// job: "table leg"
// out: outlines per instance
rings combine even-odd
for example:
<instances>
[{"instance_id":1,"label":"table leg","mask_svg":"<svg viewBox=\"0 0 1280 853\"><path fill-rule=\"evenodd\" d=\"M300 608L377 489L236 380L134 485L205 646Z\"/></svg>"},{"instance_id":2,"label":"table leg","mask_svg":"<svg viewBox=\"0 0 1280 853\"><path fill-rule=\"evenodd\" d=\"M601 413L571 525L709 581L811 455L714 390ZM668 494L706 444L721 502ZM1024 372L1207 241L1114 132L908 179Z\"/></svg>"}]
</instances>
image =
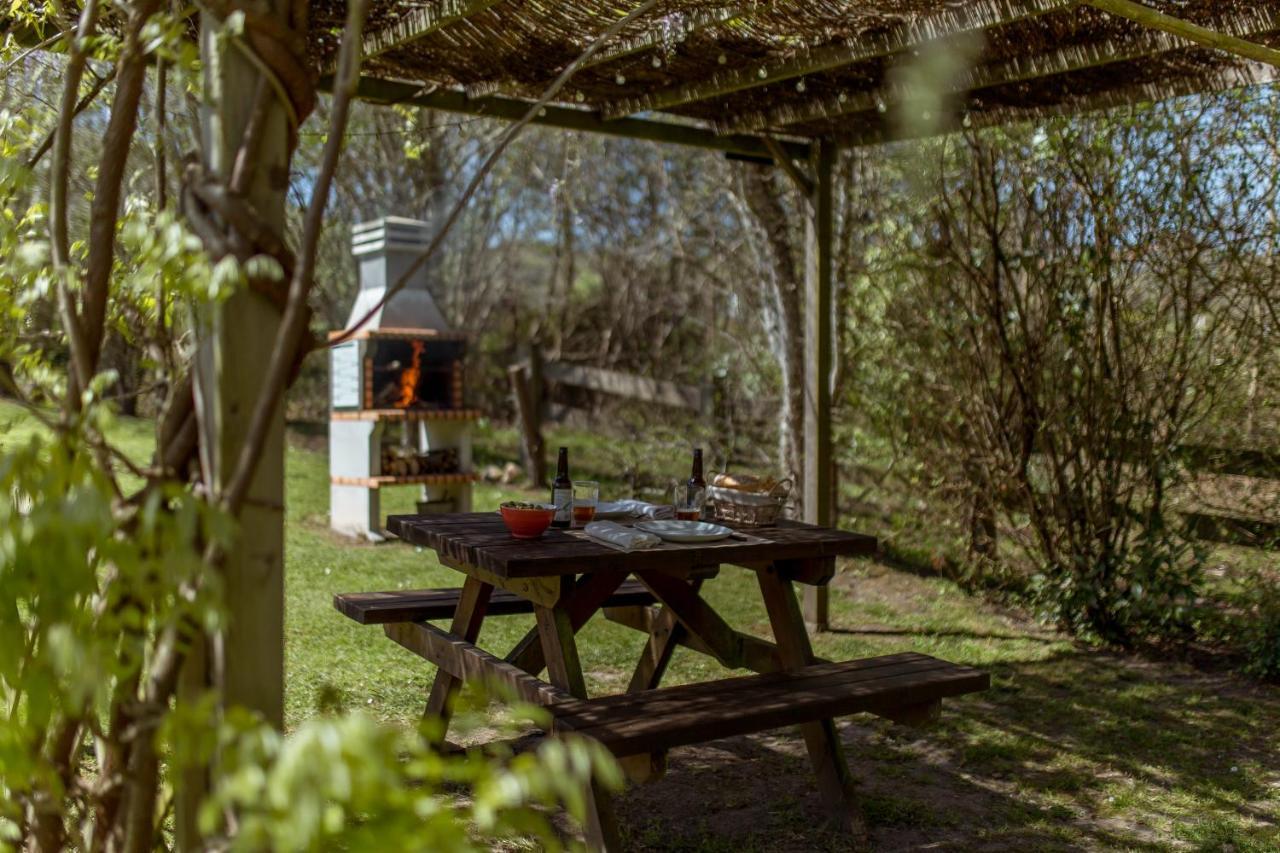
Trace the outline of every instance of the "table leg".
<instances>
[{"instance_id":1,"label":"table leg","mask_svg":"<svg viewBox=\"0 0 1280 853\"><path fill-rule=\"evenodd\" d=\"M451 625L451 633L461 637L470 643L474 643L478 636L493 588L489 584L467 575ZM424 716L437 718L442 722L435 740L436 745L443 744L452 713L451 701L461 686L461 678L456 674L440 668L437 673L428 698Z\"/></svg>"},{"instance_id":2,"label":"table leg","mask_svg":"<svg viewBox=\"0 0 1280 853\"><path fill-rule=\"evenodd\" d=\"M551 682L580 699L588 698L570 614L563 601L554 607L535 606L535 615L545 661ZM589 850L612 853L623 850L609 793L593 780L585 798L586 804L585 840Z\"/></svg>"},{"instance_id":3,"label":"table leg","mask_svg":"<svg viewBox=\"0 0 1280 853\"><path fill-rule=\"evenodd\" d=\"M625 580L626 574L622 572L598 572L586 575L574 586L562 603L569 616L571 630L575 632L581 629ZM508 662L532 675L538 675L546 665L542 649L540 629L536 626L513 648L506 658Z\"/></svg>"},{"instance_id":4,"label":"table leg","mask_svg":"<svg viewBox=\"0 0 1280 853\"><path fill-rule=\"evenodd\" d=\"M676 648L688 633L673 610L668 606L662 606L655 617L643 650L627 689L627 693L635 693L658 688ZM663 750L624 757L620 762L628 780L638 785L654 781L666 774L667 752ZM704 579L696 578L689 584L695 596L700 590Z\"/></svg>"},{"instance_id":5,"label":"table leg","mask_svg":"<svg viewBox=\"0 0 1280 853\"><path fill-rule=\"evenodd\" d=\"M626 692L632 693L658 688L673 653L681 638L687 632L670 606L663 606L658 612L647 640L646 644ZM702 586L702 579L696 579L690 585L696 595Z\"/></svg>"},{"instance_id":6,"label":"table leg","mask_svg":"<svg viewBox=\"0 0 1280 853\"><path fill-rule=\"evenodd\" d=\"M852 790L852 783L843 749L833 720L828 719L802 725L801 729L818 782L820 794L827 809L838 826L865 842L866 828ZM798 668L811 664L814 658L802 613L791 582L781 577L773 566L756 572L784 669Z\"/></svg>"},{"instance_id":7,"label":"table leg","mask_svg":"<svg viewBox=\"0 0 1280 853\"><path fill-rule=\"evenodd\" d=\"M727 668L737 668L744 665L744 643L741 635L735 630L700 596L697 581L690 582L678 577L657 571L646 570L635 573L641 581L692 636L697 637L720 663Z\"/></svg>"},{"instance_id":8,"label":"table leg","mask_svg":"<svg viewBox=\"0 0 1280 853\"><path fill-rule=\"evenodd\" d=\"M581 699L587 699L585 681L578 655L571 617L566 607L558 605L554 607L535 606L535 615L547 669L552 683Z\"/></svg>"}]
</instances>

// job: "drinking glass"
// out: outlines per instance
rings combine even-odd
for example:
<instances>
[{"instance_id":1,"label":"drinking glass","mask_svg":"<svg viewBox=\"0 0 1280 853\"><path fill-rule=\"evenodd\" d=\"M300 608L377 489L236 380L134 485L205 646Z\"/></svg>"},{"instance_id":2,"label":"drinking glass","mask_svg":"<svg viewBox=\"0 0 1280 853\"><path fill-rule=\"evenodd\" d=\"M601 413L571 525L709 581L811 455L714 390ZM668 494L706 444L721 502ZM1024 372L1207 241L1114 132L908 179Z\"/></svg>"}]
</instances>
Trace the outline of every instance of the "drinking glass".
<instances>
[{"instance_id":1,"label":"drinking glass","mask_svg":"<svg viewBox=\"0 0 1280 853\"><path fill-rule=\"evenodd\" d=\"M706 499L706 489L701 487L691 487L687 482L676 485L674 509L676 520L701 520Z\"/></svg>"},{"instance_id":2,"label":"drinking glass","mask_svg":"<svg viewBox=\"0 0 1280 853\"><path fill-rule=\"evenodd\" d=\"M599 499L599 483L594 481L573 481L572 485L573 493L573 527L583 527L594 519Z\"/></svg>"}]
</instances>

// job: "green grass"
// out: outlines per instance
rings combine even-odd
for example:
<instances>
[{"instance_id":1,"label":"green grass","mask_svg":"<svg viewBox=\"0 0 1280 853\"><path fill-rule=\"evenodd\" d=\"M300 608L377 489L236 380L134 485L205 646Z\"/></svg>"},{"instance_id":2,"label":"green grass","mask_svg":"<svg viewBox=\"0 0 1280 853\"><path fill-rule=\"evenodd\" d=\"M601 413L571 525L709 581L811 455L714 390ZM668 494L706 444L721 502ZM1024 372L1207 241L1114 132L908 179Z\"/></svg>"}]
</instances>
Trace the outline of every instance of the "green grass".
<instances>
[{"instance_id":1,"label":"green grass","mask_svg":"<svg viewBox=\"0 0 1280 853\"><path fill-rule=\"evenodd\" d=\"M946 703L940 724L924 731L908 730L872 717L841 724L876 846L903 850L935 843L948 849L1160 849L1260 851L1280 849L1280 690L1248 684L1236 677L1094 651L968 594L946 579L921 577L860 560L843 565L832 592L833 630L814 639L817 653L837 660L911 649L987 669L993 677L990 692ZM357 544L328 532L328 479L325 453L301 439L292 442L287 457L286 620L287 724L293 728L332 697L388 721L410 722L421 713L433 668L388 641L378 628L355 625L332 609L332 594L348 591L456 585L459 577L423 550L397 543ZM727 762L693 751L676 751L666 780L628 794L622 805L624 826L636 848L669 850L842 849L839 841L820 832L801 741L789 733L753 742L753 761ZM624 686L641 648L638 634L597 619L579 637L591 692L615 692ZM767 620L749 572L728 567L705 588L707 598L738 628L767 636ZM598 434L563 433L549 438L572 446L575 473L598 476L609 492L623 489L620 459L642 455ZM508 617L487 622L479 643L501 654L531 626L531 618ZM721 672L713 661L680 649L669 672L669 684L711 678ZM22 440L34 427L15 407L0 402L0 449ZM514 457L514 435L481 425L482 464ZM134 456L145 457L152 429L147 423L121 420L115 436ZM659 480L680 476L685 453L648 453ZM386 490L384 513L413 511L412 489ZM744 822L740 838L722 822L758 798L768 803ZM479 510L521 491L480 485L475 498Z\"/></svg>"}]
</instances>

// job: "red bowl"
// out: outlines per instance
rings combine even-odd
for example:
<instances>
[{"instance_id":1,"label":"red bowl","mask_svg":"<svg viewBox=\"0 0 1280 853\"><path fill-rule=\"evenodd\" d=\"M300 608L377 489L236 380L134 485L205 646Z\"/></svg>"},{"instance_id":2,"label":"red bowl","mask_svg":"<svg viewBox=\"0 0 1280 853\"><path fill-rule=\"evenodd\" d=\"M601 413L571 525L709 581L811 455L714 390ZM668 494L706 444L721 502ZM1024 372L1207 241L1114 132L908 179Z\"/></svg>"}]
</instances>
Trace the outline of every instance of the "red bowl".
<instances>
[{"instance_id":1,"label":"red bowl","mask_svg":"<svg viewBox=\"0 0 1280 853\"><path fill-rule=\"evenodd\" d=\"M535 509L500 507L500 511L505 524L513 537L519 539L539 539L554 520L554 509Z\"/></svg>"}]
</instances>

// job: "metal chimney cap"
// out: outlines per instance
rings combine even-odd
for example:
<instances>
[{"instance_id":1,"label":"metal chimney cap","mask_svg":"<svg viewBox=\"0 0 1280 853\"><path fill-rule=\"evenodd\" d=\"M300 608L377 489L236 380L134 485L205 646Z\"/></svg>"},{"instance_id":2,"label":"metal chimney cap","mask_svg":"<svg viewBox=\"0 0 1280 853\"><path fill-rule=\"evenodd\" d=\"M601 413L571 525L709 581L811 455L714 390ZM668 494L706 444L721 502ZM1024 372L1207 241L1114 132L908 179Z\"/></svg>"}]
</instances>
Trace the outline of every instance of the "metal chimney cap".
<instances>
[{"instance_id":1,"label":"metal chimney cap","mask_svg":"<svg viewBox=\"0 0 1280 853\"><path fill-rule=\"evenodd\" d=\"M401 217L389 216L375 220L357 224L352 227L352 253L357 257L378 252L391 251L423 251L429 244L432 236L428 222Z\"/></svg>"}]
</instances>

